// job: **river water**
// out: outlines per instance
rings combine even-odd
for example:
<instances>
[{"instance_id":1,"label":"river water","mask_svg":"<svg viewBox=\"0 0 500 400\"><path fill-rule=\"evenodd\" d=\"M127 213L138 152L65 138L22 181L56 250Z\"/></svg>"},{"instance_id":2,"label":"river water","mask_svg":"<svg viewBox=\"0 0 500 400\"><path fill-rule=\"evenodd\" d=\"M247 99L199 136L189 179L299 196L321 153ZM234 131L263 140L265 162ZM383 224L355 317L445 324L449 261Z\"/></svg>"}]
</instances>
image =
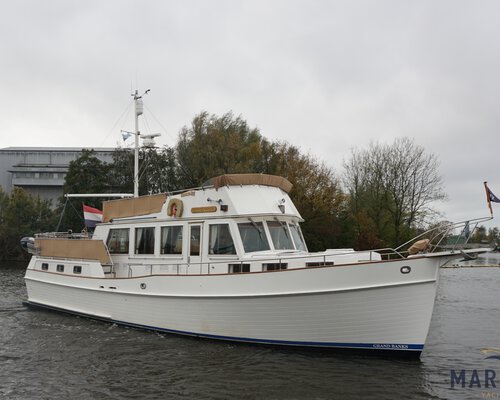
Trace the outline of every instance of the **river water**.
<instances>
[{"instance_id":1,"label":"river water","mask_svg":"<svg viewBox=\"0 0 500 400\"><path fill-rule=\"evenodd\" d=\"M294 350L235 344L147 332L52 312L27 309L21 304L26 295L23 279L24 265L0 264L0 398L7 399L402 399L463 399L500 398L500 359L488 359L480 350L487 347L500 348L500 267L443 269L427 344L420 360L395 359L387 357L315 351ZM465 370L465 388L460 384L451 385L451 370ZM497 388L485 387L484 370L494 370ZM469 388L474 369L478 373L480 388L475 380ZM498 265L498 258L486 263Z\"/></svg>"}]
</instances>

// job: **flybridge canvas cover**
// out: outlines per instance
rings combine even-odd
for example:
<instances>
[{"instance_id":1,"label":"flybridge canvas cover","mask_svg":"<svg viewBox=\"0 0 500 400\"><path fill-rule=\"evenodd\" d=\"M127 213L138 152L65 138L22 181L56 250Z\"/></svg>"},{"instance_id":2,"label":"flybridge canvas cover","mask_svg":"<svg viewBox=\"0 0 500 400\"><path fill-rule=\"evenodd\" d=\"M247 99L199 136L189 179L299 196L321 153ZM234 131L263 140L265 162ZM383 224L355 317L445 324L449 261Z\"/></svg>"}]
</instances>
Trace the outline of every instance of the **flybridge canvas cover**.
<instances>
[{"instance_id":1,"label":"flybridge canvas cover","mask_svg":"<svg viewBox=\"0 0 500 400\"><path fill-rule=\"evenodd\" d=\"M224 186L239 185L261 185L278 187L288 193L292 189L293 185L285 178L277 176L264 174L225 174L208 180L203 186L212 185L216 188Z\"/></svg>"},{"instance_id":2,"label":"flybridge canvas cover","mask_svg":"<svg viewBox=\"0 0 500 400\"><path fill-rule=\"evenodd\" d=\"M160 212L163 205L167 197L167 194L156 194L158 195L153 195L124 199L108 201L103 203L103 222L108 222L114 218L120 218L144 215Z\"/></svg>"},{"instance_id":3,"label":"flybridge canvas cover","mask_svg":"<svg viewBox=\"0 0 500 400\"><path fill-rule=\"evenodd\" d=\"M98 260L104 265L108 265L112 264L107 248L101 240L79 239L57 239L52 238L48 239L35 239L35 245L40 251L40 255L44 257L66 258L73 259Z\"/></svg>"}]
</instances>

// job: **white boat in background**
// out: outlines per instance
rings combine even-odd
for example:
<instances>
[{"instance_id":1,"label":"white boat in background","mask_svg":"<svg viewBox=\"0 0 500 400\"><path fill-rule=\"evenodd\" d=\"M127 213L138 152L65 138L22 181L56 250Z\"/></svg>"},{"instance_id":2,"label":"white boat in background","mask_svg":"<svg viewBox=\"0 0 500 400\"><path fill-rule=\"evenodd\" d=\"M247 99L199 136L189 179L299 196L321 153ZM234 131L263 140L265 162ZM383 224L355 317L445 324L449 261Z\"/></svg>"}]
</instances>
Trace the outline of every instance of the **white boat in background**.
<instances>
[{"instance_id":1,"label":"white boat in background","mask_svg":"<svg viewBox=\"0 0 500 400\"><path fill-rule=\"evenodd\" d=\"M217 176L202 187L171 194L162 194L109 201L103 205L103 222L97 225L93 235L65 233L40 234L24 244L34 253L25 275L29 305L62 311L134 327L214 339L277 345L375 350L418 355L423 350L432 315L440 268L451 260L489 249L435 251L441 240L458 228L460 224L447 224L420 236L398 248L366 251L339 249L313 253L308 251L299 225L302 219L288 194L292 186L285 178L258 174ZM142 104L136 91L136 117L142 113ZM136 158L138 132L136 119ZM470 223L463 226L470 232Z\"/></svg>"},{"instance_id":2,"label":"white boat in background","mask_svg":"<svg viewBox=\"0 0 500 400\"><path fill-rule=\"evenodd\" d=\"M36 255L32 257L25 275L29 305L44 307L136 327L216 339L284 345L400 351L420 353L424 346L432 314L440 267L464 254L483 252L488 249L429 251L429 241L419 241L422 252L411 255L401 249L357 252L350 249L327 250L317 253L308 253L299 225L301 217L288 195L291 185L286 179L268 175L249 174L245 175L225 175L215 178L206 186L172 195L163 194L104 202L103 224L98 224L92 238L55 235L38 235L35 240ZM457 226L449 225L438 230L441 236Z\"/></svg>"}]
</instances>

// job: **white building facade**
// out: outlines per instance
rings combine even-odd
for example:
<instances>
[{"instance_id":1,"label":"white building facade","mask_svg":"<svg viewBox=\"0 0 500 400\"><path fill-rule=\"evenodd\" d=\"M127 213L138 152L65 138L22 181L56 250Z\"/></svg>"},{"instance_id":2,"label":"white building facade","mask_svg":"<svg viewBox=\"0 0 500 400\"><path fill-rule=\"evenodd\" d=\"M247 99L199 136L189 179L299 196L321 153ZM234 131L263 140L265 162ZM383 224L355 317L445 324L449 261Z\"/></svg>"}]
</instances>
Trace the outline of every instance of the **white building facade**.
<instances>
[{"instance_id":1,"label":"white building facade","mask_svg":"<svg viewBox=\"0 0 500 400\"><path fill-rule=\"evenodd\" d=\"M52 201L52 206L55 207L58 199L62 194L65 177L68 171L70 162L79 157L83 148L31 147L9 147L0 149L0 185L5 192L10 193L14 187L18 187L22 188L32 195ZM102 161L108 163L112 162L114 148L94 148L95 156Z\"/></svg>"}]
</instances>

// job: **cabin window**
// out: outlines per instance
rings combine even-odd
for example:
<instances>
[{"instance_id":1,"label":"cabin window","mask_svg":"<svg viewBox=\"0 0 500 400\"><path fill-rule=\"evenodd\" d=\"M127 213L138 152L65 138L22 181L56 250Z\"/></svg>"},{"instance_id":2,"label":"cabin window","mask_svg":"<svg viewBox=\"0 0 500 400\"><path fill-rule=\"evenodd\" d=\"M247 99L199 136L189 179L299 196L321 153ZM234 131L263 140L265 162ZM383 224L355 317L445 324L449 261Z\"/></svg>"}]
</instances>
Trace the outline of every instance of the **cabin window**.
<instances>
[{"instance_id":1,"label":"cabin window","mask_svg":"<svg viewBox=\"0 0 500 400\"><path fill-rule=\"evenodd\" d=\"M250 264L229 264L228 267L228 273L235 273L250 272Z\"/></svg>"},{"instance_id":2,"label":"cabin window","mask_svg":"<svg viewBox=\"0 0 500 400\"><path fill-rule=\"evenodd\" d=\"M287 269L287 263L265 263L263 264L262 265L262 270L265 271L283 270Z\"/></svg>"},{"instance_id":3,"label":"cabin window","mask_svg":"<svg viewBox=\"0 0 500 400\"><path fill-rule=\"evenodd\" d=\"M76 274L81 274L82 272L82 267L80 266L74 266L73 269L73 273Z\"/></svg>"},{"instance_id":4,"label":"cabin window","mask_svg":"<svg viewBox=\"0 0 500 400\"><path fill-rule=\"evenodd\" d=\"M289 225L290 229L293 240L295 244L296 249L299 250L307 251L307 250L300 227L299 225L291 224Z\"/></svg>"},{"instance_id":5,"label":"cabin window","mask_svg":"<svg viewBox=\"0 0 500 400\"><path fill-rule=\"evenodd\" d=\"M193 256L198 256L200 255L200 251L201 227L200 225L192 225L190 228L190 255Z\"/></svg>"},{"instance_id":6,"label":"cabin window","mask_svg":"<svg viewBox=\"0 0 500 400\"><path fill-rule=\"evenodd\" d=\"M214 224L210 225L209 238L209 254L236 254L234 243L229 228L229 224Z\"/></svg>"},{"instance_id":7,"label":"cabin window","mask_svg":"<svg viewBox=\"0 0 500 400\"><path fill-rule=\"evenodd\" d=\"M41 268L42 270L47 271L49 266L48 263L42 263Z\"/></svg>"},{"instance_id":8,"label":"cabin window","mask_svg":"<svg viewBox=\"0 0 500 400\"><path fill-rule=\"evenodd\" d=\"M155 227L144 227L142 228L135 228L135 254L154 254L154 243L155 239L154 234Z\"/></svg>"},{"instance_id":9,"label":"cabin window","mask_svg":"<svg viewBox=\"0 0 500 400\"><path fill-rule=\"evenodd\" d=\"M169 226L161 228L161 254L182 254L182 240L183 236L182 233L183 229L182 226Z\"/></svg>"},{"instance_id":10,"label":"cabin window","mask_svg":"<svg viewBox=\"0 0 500 400\"><path fill-rule=\"evenodd\" d=\"M238 227L244 248L245 252L253 252L260 251L269 250L270 248L263 226L262 222L250 222L248 223L239 223Z\"/></svg>"},{"instance_id":11,"label":"cabin window","mask_svg":"<svg viewBox=\"0 0 500 400\"><path fill-rule=\"evenodd\" d=\"M267 223L275 250L281 250L294 249L294 248L287 226L286 222L272 221L268 221Z\"/></svg>"},{"instance_id":12,"label":"cabin window","mask_svg":"<svg viewBox=\"0 0 500 400\"><path fill-rule=\"evenodd\" d=\"M107 244L108 249L110 253L115 254L129 254L129 229L125 229L121 228L122 229L111 229L108 235Z\"/></svg>"},{"instance_id":13,"label":"cabin window","mask_svg":"<svg viewBox=\"0 0 500 400\"><path fill-rule=\"evenodd\" d=\"M59 272L64 272L64 265L60 264L58 264L56 268L56 271Z\"/></svg>"}]
</instances>

